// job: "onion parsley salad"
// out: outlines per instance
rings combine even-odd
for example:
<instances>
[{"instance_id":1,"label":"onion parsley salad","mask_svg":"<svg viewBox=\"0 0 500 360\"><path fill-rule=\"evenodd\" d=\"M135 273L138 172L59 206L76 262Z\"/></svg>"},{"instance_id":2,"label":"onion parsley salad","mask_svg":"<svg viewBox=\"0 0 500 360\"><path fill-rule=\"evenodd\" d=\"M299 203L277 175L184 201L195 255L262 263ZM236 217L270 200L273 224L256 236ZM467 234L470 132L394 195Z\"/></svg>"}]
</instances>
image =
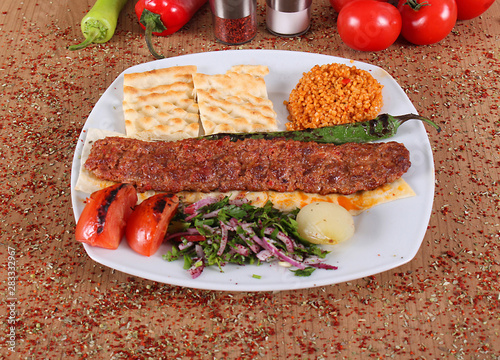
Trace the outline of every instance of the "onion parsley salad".
<instances>
[{"instance_id":1,"label":"onion parsley salad","mask_svg":"<svg viewBox=\"0 0 500 360\"><path fill-rule=\"evenodd\" d=\"M197 278L207 266L217 265L221 271L223 266L229 263L242 265L249 264L259 265L263 263L278 262L290 267L296 276L309 276L317 268L334 270L338 267L323 263L324 259L329 252L314 244L308 242L298 234L296 218L299 209L289 213L285 213L273 207L270 201L262 207L257 207L250 204L245 200L232 200L228 197L220 198L210 197L188 205L180 205L177 213L171 223L171 230L175 232L169 232L166 237L173 245L173 249L162 256L166 261L173 261L183 258L185 268L193 278Z\"/></svg>"}]
</instances>

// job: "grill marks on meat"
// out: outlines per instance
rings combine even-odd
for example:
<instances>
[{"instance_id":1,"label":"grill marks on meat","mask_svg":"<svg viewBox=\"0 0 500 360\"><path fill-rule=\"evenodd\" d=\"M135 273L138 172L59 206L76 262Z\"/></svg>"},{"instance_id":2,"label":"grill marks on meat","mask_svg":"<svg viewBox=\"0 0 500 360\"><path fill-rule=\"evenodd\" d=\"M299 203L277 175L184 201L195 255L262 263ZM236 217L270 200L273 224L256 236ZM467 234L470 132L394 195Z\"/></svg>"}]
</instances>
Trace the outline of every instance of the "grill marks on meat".
<instances>
[{"instance_id":1,"label":"grill marks on meat","mask_svg":"<svg viewBox=\"0 0 500 360\"><path fill-rule=\"evenodd\" d=\"M267 140L249 139L233 142L228 139L219 140L187 139L174 142L147 142L134 139L118 137L110 137L97 141L93 145L89 157L85 163L85 168L100 179L130 183L136 186L139 192L150 190L171 192L190 191L208 192L217 191L224 192L234 190L291 192L297 190L325 195L332 193L349 194L364 190L371 190L400 178L410 167L409 152L402 144L394 142L361 144L351 143L335 145L279 139Z\"/></svg>"}]
</instances>

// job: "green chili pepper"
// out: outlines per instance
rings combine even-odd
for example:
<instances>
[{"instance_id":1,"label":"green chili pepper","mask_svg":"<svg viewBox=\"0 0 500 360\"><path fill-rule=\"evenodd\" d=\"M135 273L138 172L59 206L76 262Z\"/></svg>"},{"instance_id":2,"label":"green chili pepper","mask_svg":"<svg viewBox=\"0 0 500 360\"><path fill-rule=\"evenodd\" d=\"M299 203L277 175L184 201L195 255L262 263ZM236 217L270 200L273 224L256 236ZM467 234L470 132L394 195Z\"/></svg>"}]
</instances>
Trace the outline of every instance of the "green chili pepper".
<instances>
[{"instance_id":1,"label":"green chili pepper","mask_svg":"<svg viewBox=\"0 0 500 360\"><path fill-rule=\"evenodd\" d=\"M423 121L432 126L440 133L441 128L431 120L415 114L409 114L398 116L393 116L386 114L381 114L377 118L368 121L310 129L291 131L267 132L241 133L221 133L205 136L201 138L212 140L216 140L228 137L233 141L248 139L265 139L282 138L300 141L314 141L320 143L330 143L338 145L345 143L352 142L363 143L388 138L395 135L399 126L409 120L415 119Z\"/></svg>"},{"instance_id":2,"label":"green chili pepper","mask_svg":"<svg viewBox=\"0 0 500 360\"><path fill-rule=\"evenodd\" d=\"M97 0L91 9L83 18L81 22L81 29L84 36L85 40L79 44L69 46L69 50L79 50L84 48L93 43L104 43L111 39L114 34L116 28L119 15L128 0Z\"/></svg>"}]
</instances>

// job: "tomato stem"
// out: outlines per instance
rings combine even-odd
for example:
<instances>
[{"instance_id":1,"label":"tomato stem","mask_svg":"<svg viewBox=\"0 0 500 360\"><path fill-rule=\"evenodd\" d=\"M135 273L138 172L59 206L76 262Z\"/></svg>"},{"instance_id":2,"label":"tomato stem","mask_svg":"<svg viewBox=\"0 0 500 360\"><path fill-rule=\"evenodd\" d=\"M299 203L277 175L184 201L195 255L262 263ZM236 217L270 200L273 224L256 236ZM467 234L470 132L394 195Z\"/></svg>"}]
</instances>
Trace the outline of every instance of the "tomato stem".
<instances>
[{"instance_id":1,"label":"tomato stem","mask_svg":"<svg viewBox=\"0 0 500 360\"><path fill-rule=\"evenodd\" d=\"M427 1L424 1L420 3L419 4L418 0L408 0L402 5L407 5L415 11L421 10L420 9L424 6L428 6L432 5Z\"/></svg>"}]
</instances>

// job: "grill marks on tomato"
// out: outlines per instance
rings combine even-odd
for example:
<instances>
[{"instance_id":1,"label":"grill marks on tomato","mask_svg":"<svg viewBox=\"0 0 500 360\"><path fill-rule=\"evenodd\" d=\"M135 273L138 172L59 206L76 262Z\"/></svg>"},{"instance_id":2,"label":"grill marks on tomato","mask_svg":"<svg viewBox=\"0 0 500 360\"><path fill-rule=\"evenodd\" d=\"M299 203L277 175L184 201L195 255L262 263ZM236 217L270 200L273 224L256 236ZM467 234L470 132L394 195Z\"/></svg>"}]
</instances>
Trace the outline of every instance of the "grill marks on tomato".
<instances>
[{"instance_id":1,"label":"grill marks on tomato","mask_svg":"<svg viewBox=\"0 0 500 360\"><path fill-rule=\"evenodd\" d=\"M136 189L130 184L116 184L111 186L97 191L91 194L87 201L78 221L75 231L75 236L76 240L95 246L111 249L116 249L119 245L124 233L126 222L138 200Z\"/></svg>"},{"instance_id":2,"label":"grill marks on tomato","mask_svg":"<svg viewBox=\"0 0 500 360\"><path fill-rule=\"evenodd\" d=\"M164 199L160 199L155 203L153 207L153 211L159 213L163 212L163 211L165 208L166 204L166 200Z\"/></svg>"},{"instance_id":3,"label":"grill marks on tomato","mask_svg":"<svg viewBox=\"0 0 500 360\"><path fill-rule=\"evenodd\" d=\"M98 225L96 230L97 234L101 234L104 230L106 219L110 205L115 201L118 193L126 184L121 184L121 185L113 189L105 196L104 200L97 210L97 215Z\"/></svg>"},{"instance_id":4,"label":"grill marks on tomato","mask_svg":"<svg viewBox=\"0 0 500 360\"><path fill-rule=\"evenodd\" d=\"M410 168L409 152L403 145L395 142L359 144L351 143L340 145L322 144L281 139L266 140L258 139L247 139L233 142L226 138L220 140L188 139L172 142L147 142L135 139L116 137L109 137L95 142L84 167L99 178L112 181L133 183L139 191L155 190L174 193L182 191L198 191L203 192L240 190L245 191L268 191L289 192L298 190L311 193L325 194L334 193L349 194L364 190L370 190L395 180L403 175Z\"/></svg>"},{"instance_id":5,"label":"grill marks on tomato","mask_svg":"<svg viewBox=\"0 0 500 360\"><path fill-rule=\"evenodd\" d=\"M125 233L126 239L130 247L139 254L146 256L150 256L154 255L162 243L166 233L170 221L175 214L179 203L178 197L173 194L160 193L148 198L135 207L133 212L127 222Z\"/></svg>"},{"instance_id":6,"label":"grill marks on tomato","mask_svg":"<svg viewBox=\"0 0 500 360\"><path fill-rule=\"evenodd\" d=\"M152 206L152 210L154 214L156 214L160 215L164 212L166 207L173 207L176 202L178 202L176 195L172 194L162 194L162 196L157 198ZM174 206L177 207L177 205Z\"/></svg>"}]
</instances>

